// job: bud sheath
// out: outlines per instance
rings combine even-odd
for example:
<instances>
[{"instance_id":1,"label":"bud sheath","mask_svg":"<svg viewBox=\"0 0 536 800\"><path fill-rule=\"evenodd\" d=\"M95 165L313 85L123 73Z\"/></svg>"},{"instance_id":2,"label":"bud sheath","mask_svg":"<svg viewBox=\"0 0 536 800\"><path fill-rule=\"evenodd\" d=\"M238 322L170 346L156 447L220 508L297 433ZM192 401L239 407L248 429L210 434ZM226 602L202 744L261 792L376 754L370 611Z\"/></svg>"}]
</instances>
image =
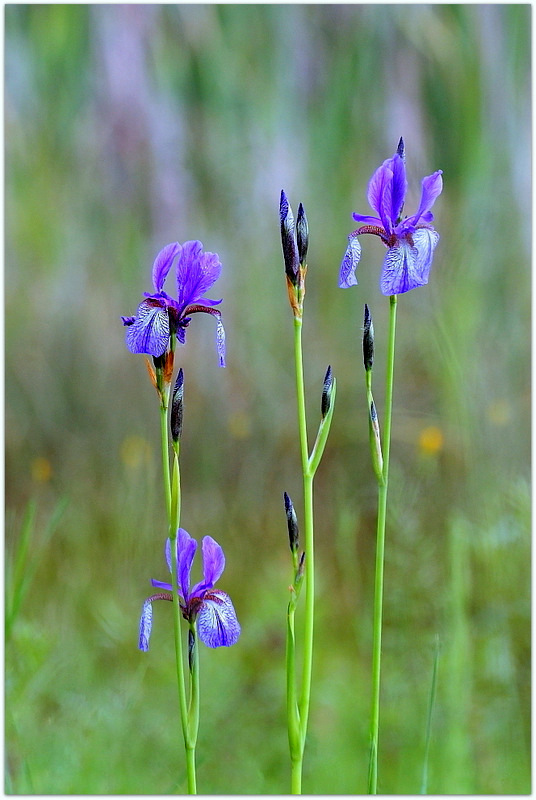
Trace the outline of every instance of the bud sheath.
<instances>
[{"instance_id":1,"label":"bud sheath","mask_svg":"<svg viewBox=\"0 0 536 800\"><path fill-rule=\"evenodd\" d=\"M182 434L183 414L183 402L184 386L183 371L181 367L178 373L173 391L172 400L171 415L170 419L172 438L175 443L180 439Z\"/></svg>"},{"instance_id":2,"label":"bud sheath","mask_svg":"<svg viewBox=\"0 0 536 800\"><path fill-rule=\"evenodd\" d=\"M287 519L290 549L293 554L297 553L299 545L299 532L297 518L291 499L285 491L284 496L285 508Z\"/></svg>"}]
</instances>

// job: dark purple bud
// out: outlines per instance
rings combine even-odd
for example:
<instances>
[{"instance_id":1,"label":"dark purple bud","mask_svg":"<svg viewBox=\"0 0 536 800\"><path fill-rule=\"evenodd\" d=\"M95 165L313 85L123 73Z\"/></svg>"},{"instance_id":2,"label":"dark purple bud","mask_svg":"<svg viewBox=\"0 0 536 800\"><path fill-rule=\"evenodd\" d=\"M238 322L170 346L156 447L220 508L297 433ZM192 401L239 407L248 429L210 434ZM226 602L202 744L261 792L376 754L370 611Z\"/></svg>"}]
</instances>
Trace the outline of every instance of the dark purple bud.
<instances>
[{"instance_id":1,"label":"dark purple bud","mask_svg":"<svg viewBox=\"0 0 536 800\"><path fill-rule=\"evenodd\" d=\"M372 369L374 356L374 332L372 318L367 304L365 304L364 309L363 347L364 368L367 372Z\"/></svg>"},{"instance_id":2,"label":"dark purple bud","mask_svg":"<svg viewBox=\"0 0 536 800\"><path fill-rule=\"evenodd\" d=\"M190 629L188 632L188 660L190 673L192 673L194 669L196 654L195 638L193 633Z\"/></svg>"},{"instance_id":3,"label":"dark purple bud","mask_svg":"<svg viewBox=\"0 0 536 800\"><path fill-rule=\"evenodd\" d=\"M183 402L184 386L183 371L181 367L178 373L173 391L172 399L171 416L170 418L172 438L175 443L180 439L182 434L183 414Z\"/></svg>"},{"instance_id":4,"label":"dark purple bud","mask_svg":"<svg viewBox=\"0 0 536 800\"><path fill-rule=\"evenodd\" d=\"M328 366L324 380L323 388L322 392L321 409L322 418L325 418L330 409L334 378L332 374L331 366Z\"/></svg>"},{"instance_id":5,"label":"dark purple bud","mask_svg":"<svg viewBox=\"0 0 536 800\"><path fill-rule=\"evenodd\" d=\"M291 499L285 491L284 495L285 509L286 512L290 547L292 553L297 552L299 545L299 532L297 518Z\"/></svg>"},{"instance_id":6,"label":"dark purple bud","mask_svg":"<svg viewBox=\"0 0 536 800\"><path fill-rule=\"evenodd\" d=\"M397 153L405 162L405 146L404 144L403 137L400 137L400 138L397 149Z\"/></svg>"},{"instance_id":7,"label":"dark purple bud","mask_svg":"<svg viewBox=\"0 0 536 800\"><path fill-rule=\"evenodd\" d=\"M284 258L286 275L293 285L296 286L299 268L299 258L295 227L293 214L284 191L282 189L280 201L280 221L282 246Z\"/></svg>"},{"instance_id":8,"label":"dark purple bud","mask_svg":"<svg viewBox=\"0 0 536 800\"><path fill-rule=\"evenodd\" d=\"M306 262L306 258L308 249L308 238L309 240L308 224L304 208L302 204L300 203L297 216L296 225L296 230L297 244L300 264L303 266Z\"/></svg>"}]
</instances>

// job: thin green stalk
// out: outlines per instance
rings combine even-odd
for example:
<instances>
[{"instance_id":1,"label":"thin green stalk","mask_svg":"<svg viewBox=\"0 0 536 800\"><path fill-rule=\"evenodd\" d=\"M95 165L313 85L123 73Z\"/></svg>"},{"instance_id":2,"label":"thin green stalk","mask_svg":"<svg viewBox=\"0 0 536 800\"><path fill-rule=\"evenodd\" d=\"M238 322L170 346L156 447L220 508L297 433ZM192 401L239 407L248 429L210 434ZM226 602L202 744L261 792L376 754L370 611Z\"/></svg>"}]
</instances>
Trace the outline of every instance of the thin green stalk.
<instances>
[{"instance_id":1,"label":"thin green stalk","mask_svg":"<svg viewBox=\"0 0 536 800\"><path fill-rule=\"evenodd\" d=\"M199 668L199 659L198 636L195 622L191 622L189 632L189 654L190 676L190 702L188 710L187 766L188 772L188 790L190 794L196 794L196 779L195 754L198 734L199 722L200 691Z\"/></svg>"},{"instance_id":2,"label":"thin green stalk","mask_svg":"<svg viewBox=\"0 0 536 800\"><path fill-rule=\"evenodd\" d=\"M162 464L164 488L167 518L171 525L171 482L169 456L168 429L168 414L169 388L166 395L161 396L160 411L160 422L162 453Z\"/></svg>"},{"instance_id":3,"label":"thin green stalk","mask_svg":"<svg viewBox=\"0 0 536 800\"><path fill-rule=\"evenodd\" d=\"M161 440L163 460L164 485L169 527L169 536L171 548L172 581L173 591L173 615L175 654L181 725L185 747L187 772L188 794L196 794L195 757L195 743L193 757L189 743L188 714L182 645L181 621L182 617L179 600L178 571L177 534L180 522L181 502L180 468L179 463L179 442L174 444L173 474L170 473L169 456L169 444L167 410L169 398L169 389L161 404L161 419L166 423L161 425Z\"/></svg>"},{"instance_id":4,"label":"thin green stalk","mask_svg":"<svg viewBox=\"0 0 536 800\"><path fill-rule=\"evenodd\" d=\"M288 698L289 708L289 725L293 727L294 733L289 726L289 739L294 739L294 747L291 741L291 759L292 765L291 790L293 794L300 794L304 748L307 729L310 698L313 650L314 618L314 550L313 527L313 477L310 471L309 464L302 345L302 317L294 316L294 349L300 452L303 478L305 550L306 557L305 566L305 625L303 667L300 700L296 709L294 638L294 610L288 621L292 635L286 640L291 643L291 652L287 652L287 686L291 688L293 698ZM296 744L294 735L296 726L298 726L298 740Z\"/></svg>"},{"instance_id":5,"label":"thin green stalk","mask_svg":"<svg viewBox=\"0 0 536 800\"><path fill-rule=\"evenodd\" d=\"M385 538L389 466L393 389L397 298L394 294L390 299L389 333L387 357L387 364L384 429L382 446L383 462L383 470L378 485L377 544L376 553L373 628L372 664L372 692L370 734L370 748L368 786L368 794L377 794L378 753L379 718L380 710L381 647L382 639L383 593Z\"/></svg>"}]
</instances>

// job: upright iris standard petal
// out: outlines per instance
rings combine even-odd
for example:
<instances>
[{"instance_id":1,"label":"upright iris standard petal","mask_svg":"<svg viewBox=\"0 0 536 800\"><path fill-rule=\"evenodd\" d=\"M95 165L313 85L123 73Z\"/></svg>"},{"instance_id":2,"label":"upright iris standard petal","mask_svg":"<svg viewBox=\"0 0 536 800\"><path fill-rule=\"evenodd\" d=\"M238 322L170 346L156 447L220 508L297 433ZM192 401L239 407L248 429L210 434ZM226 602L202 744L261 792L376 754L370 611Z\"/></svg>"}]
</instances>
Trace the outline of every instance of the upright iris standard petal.
<instances>
[{"instance_id":1,"label":"upright iris standard petal","mask_svg":"<svg viewBox=\"0 0 536 800\"><path fill-rule=\"evenodd\" d=\"M215 590L206 594L197 620L199 637L206 646L213 648L224 646L231 646L237 642L241 631L231 599L226 593L220 590Z\"/></svg>"},{"instance_id":2,"label":"upright iris standard petal","mask_svg":"<svg viewBox=\"0 0 536 800\"><path fill-rule=\"evenodd\" d=\"M178 560L178 583L185 602L188 602L190 595L190 575L193 562L197 548L197 542L183 528L179 528L176 541Z\"/></svg>"},{"instance_id":3,"label":"upright iris standard petal","mask_svg":"<svg viewBox=\"0 0 536 800\"><path fill-rule=\"evenodd\" d=\"M144 602L141 615L139 629L139 641L138 645L139 649L145 652L149 651L149 643L152 627L153 612L152 609L152 601L149 599Z\"/></svg>"},{"instance_id":4,"label":"upright iris standard petal","mask_svg":"<svg viewBox=\"0 0 536 800\"><path fill-rule=\"evenodd\" d=\"M209 252L203 252L202 243L197 240L185 242L177 261L177 295L179 306L183 309L190 305L197 303L212 306L222 302L208 299L203 296L219 277L221 272L221 264L217 255Z\"/></svg>"},{"instance_id":5,"label":"upright iris standard petal","mask_svg":"<svg viewBox=\"0 0 536 800\"><path fill-rule=\"evenodd\" d=\"M443 186L442 175L442 169L429 176L423 177L422 184L421 199L417 213L411 219L415 225L423 216L428 214L436 199L442 191Z\"/></svg>"},{"instance_id":6,"label":"upright iris standard petal","mask_svg":"<svg viewBox=\"0 0 536 800\"><path fill-rule=\"evenodd\" d=\"M392 185L390 203L391 204L390 215L393 225L396 225L401 214L404 204L408 186L406 176L405 164L403 159L398 153L393 156L391 168L392 172Z\"/></svg>"},{"instance_id":7,"label":"upright iris standard petal","mask_svg":"<svg viewBox=\"0 0 536 800\"><path fill-rule=\"evenodd\" d=\"M156 292L161 292L163 288L165 280L171 268L174 259L181 249L179 242L174 242L165 246L158 254L153 264L152 275L153 284Z\"/></svg>"},{"instance_id":8,"label":"upright iris standard petal","mask_svg":"<svg viewBox=\"0 0 536 800\"><path fill-rule=\"evenodd\" d=\"M223 550L219 544L210 536L205 536L202 541L203 572L205 584L212 587L217 582L224 570L225 564L225 558Z\"/></svg>"},{"instance_id":9,"label":"upright iris standard petal","mask_svg":"<svg viewBox=\"0 0 536 800\"><path fill-rule=\"evenodd\" d=\"M355 235L348 236L348 244L340 267L339 278L339 288L347 288L358 283L355 272L361 256L361 246L359 241Z\"/></svg>"}]
</instances>

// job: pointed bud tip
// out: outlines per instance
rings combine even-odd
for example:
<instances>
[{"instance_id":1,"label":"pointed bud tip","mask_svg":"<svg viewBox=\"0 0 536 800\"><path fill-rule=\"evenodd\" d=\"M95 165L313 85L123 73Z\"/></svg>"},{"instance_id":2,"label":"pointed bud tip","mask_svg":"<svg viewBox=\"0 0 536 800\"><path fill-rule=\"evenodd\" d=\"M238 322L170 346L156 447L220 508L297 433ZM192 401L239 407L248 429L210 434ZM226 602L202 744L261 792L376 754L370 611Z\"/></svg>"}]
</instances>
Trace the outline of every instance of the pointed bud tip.
<instances>
[{"instance_id":1,"label":"pointed bud tip","mask_svg":"<svg viewBox=\"0 0 536 800\"><path fill-rule=\"evenodd\" d=\"M331 366L328 366L324 380L322 394L321 411L323 419L326 416L330 408L334 381Z\"/></svg>"},{"instance_id":2,"label":"pointed bud tip","mask_svg":"<svg viewBox=\"0 0 536 800\"><path fill-rule=\"evenodd\" d=\"M374 331L372 317L367 304L365 304L364 311L363 340L363 351L364 367L367 372L372 369L374 357Z\"/></svg>"},{"instance_id":3,"label":"pointed bud tip","mask_svg":"<svg viewBox=\"0 0 536 800\"><path fill-rule=\"evenodd\" d=\"M401 135L398 145L397 150L397 154L403 159L405 159L405 146L404 141L402 136Z\"/></svg>"}]
</instances>

